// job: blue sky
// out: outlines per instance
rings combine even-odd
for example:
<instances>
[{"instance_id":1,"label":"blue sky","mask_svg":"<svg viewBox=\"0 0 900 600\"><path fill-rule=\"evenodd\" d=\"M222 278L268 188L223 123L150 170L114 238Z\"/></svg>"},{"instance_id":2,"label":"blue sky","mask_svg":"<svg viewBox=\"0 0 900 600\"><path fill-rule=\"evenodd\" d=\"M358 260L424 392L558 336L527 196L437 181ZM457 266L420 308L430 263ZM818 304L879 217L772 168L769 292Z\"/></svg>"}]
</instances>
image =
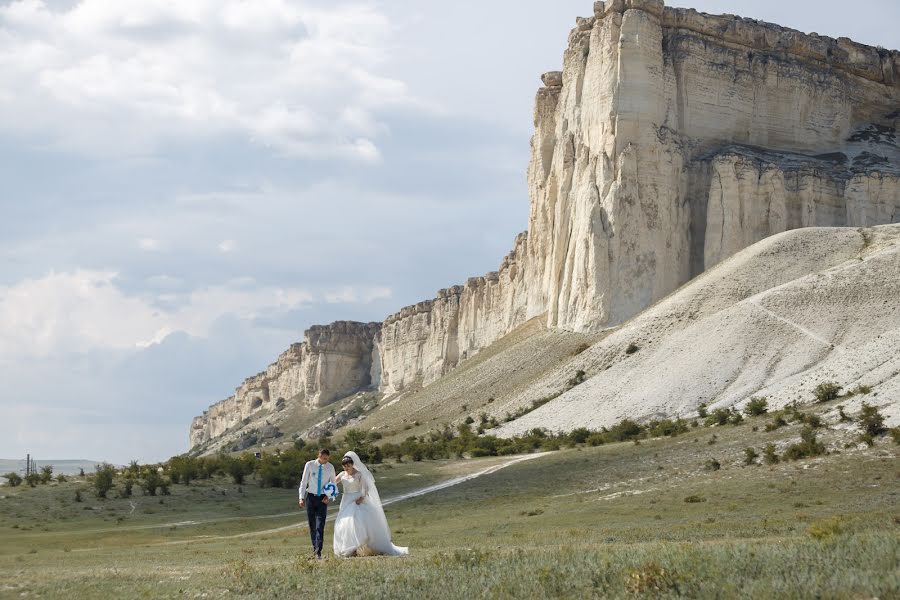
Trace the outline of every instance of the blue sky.
<instances>
[{"instance_id":1,"label":"blue sky","mask_svg":"<svg viewBox=\"0 0 900 600\"><path fill-rule=\"evenodd\" d=\"M574 18L591 14L591 1L560 0L427 1L153 0L0 1L0 261L0 413L5 421L0 456L155 461L186 450L189 419L266 365L310 325L340 319L377 320L444 287L495 268L527 221L526 169L533 97L541 72L557 68ZM741 14L800 29L897 48L900 4L891 0L855 2L851 17L844 2L745 0L687 3L704 11Z\"/></svg>"}]
</instances>

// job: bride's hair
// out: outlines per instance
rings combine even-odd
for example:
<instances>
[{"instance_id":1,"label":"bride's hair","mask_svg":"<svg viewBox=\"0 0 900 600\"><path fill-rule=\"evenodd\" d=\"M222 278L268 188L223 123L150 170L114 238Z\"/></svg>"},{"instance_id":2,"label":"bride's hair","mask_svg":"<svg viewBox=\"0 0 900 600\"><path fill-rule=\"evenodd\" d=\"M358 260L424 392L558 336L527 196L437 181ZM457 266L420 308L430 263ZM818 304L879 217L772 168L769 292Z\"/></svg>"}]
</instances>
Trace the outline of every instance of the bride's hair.
<instances>
[{"instance_id":1,"label":"bride's hair","mask_svg":"<svg viewBox=\"0 0 900 600\"><path fill-rule=\"evenodd\" d=\"M353 466L354 462L352 458L348 456L344 456L341 462L342 465L351 464Z\"/></svg>"}]
</instances>

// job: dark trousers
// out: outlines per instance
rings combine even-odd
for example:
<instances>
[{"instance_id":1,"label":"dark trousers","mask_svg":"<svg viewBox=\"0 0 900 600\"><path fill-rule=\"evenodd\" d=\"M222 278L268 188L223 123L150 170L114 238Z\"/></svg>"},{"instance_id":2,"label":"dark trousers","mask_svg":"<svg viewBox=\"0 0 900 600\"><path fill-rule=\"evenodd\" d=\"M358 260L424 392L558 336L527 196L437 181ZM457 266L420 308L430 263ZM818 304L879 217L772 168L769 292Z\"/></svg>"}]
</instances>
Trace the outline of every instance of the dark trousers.
<instances>
[{"instance_id":1,"label":"dark trousers","mask_svg":"<svg viewBox=\"0 0 900 600\"><path fill-rule=\"evenodd\" d=\"M308 492L305 503L308 519L310 536L314 551L316 555L321 556L324 538L324 532L327 513L327 506L324 495L317 496Z\"/></svg>"}]
</instances>

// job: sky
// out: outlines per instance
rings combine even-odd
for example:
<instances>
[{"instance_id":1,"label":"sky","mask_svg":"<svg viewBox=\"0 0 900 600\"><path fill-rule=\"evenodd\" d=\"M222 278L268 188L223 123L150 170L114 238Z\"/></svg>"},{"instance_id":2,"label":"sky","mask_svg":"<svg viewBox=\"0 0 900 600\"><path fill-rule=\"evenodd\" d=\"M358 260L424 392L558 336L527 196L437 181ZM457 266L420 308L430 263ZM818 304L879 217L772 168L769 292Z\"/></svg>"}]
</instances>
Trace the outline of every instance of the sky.
<instances>
[{"instance_id":1,"label":"sky","mask_svg":"<svg viewBox=\"0 0 900 600\"><path fill-rule=\"evenodd\" d=\"M232 392L243 379L263 369L310 325L341 319L378 320L445 287L494 269L527 223L528 200L525 176L532 125L532 102L542 72L558 69L574 17L592 14L590 0L345 0L17 0L0 2L0 374L1 458L78 459L160 461L187 450L190 419ZM900 4L894 0L858 0L849 13L846 3L817 0L698 0L669 4L757 18L806 31L894 48L900 47Z\"/></svg>"}]
</instances>

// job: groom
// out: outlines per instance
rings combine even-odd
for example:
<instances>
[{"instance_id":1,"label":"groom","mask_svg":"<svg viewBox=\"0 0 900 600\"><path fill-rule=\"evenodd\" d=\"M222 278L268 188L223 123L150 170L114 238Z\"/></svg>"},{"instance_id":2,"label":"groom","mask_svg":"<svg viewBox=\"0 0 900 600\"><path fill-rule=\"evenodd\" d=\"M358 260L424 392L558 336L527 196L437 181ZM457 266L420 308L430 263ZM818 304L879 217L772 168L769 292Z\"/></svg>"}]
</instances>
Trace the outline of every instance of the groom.
<instances>
[{"instance_id":1,"label":"groom","mask_svg":"<svg viewBox=\"0 0 900 600\"><path fill-rule=\"evenodd\" d=\"M327 483L336 484L335 469L329 461L330 453L327 448L321 448L317 459L308 461L305 465L299 490L299 506L306 509L313 548L317 558L321 558L324 536L324 531L329 498L325 493L324 489Z\"/></svg>"}]
</instances>

